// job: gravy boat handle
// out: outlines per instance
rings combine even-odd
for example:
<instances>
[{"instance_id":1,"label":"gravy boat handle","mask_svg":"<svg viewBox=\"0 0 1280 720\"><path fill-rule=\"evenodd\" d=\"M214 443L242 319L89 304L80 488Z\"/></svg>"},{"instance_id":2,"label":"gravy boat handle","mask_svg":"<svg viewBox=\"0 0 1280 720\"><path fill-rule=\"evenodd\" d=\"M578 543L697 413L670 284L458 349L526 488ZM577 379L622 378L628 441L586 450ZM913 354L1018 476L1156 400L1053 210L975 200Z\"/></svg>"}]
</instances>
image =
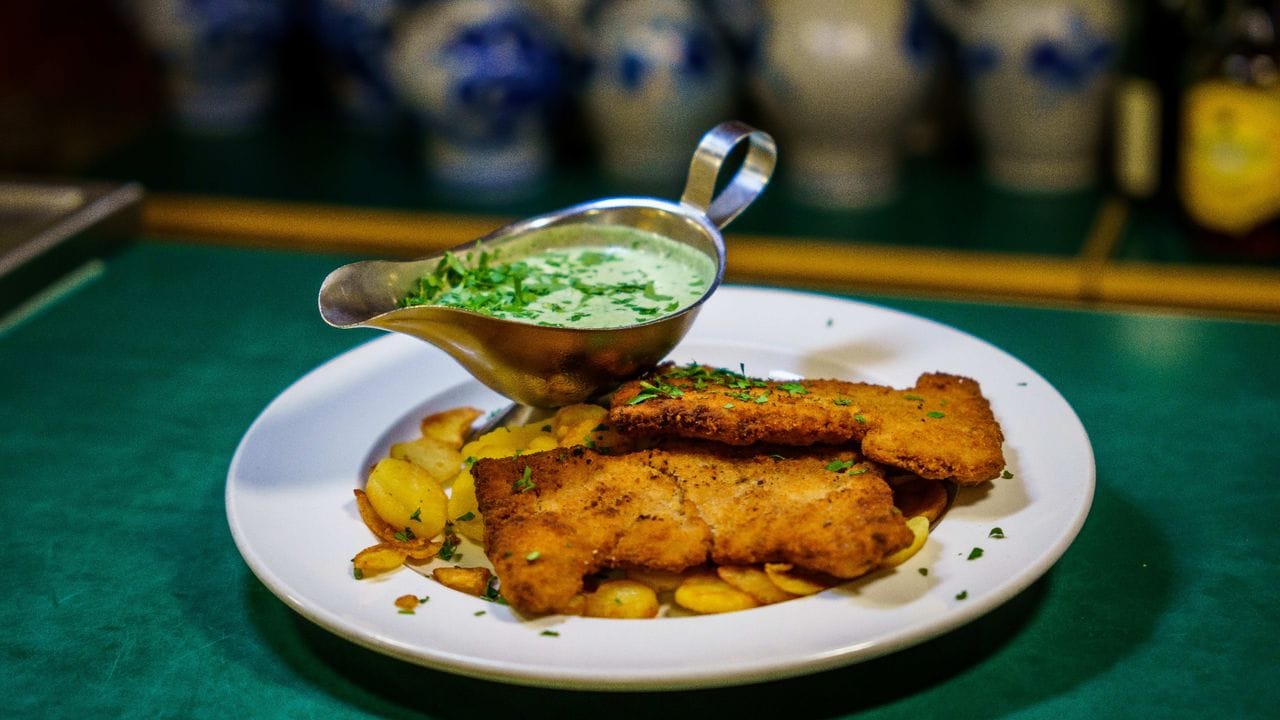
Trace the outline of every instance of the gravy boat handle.
<instances>
[{"instance_id":1,"label":"gravy boat handle","mask_svg":"<svg viewBox=\"0 0 1280 720\"><path fill-rule=\"evenodd\" d=\"M703 214L718 228L723 228L759 196L768 182L776 164L776 144L770 135L738 121L728 121L718 125L703 136L692 157L686 184L680 203ZM716 183L725 160L733 148L745 141L749 142L747 153L739 169L719 194L715 194Z\"/></svg>"}]
</instances>

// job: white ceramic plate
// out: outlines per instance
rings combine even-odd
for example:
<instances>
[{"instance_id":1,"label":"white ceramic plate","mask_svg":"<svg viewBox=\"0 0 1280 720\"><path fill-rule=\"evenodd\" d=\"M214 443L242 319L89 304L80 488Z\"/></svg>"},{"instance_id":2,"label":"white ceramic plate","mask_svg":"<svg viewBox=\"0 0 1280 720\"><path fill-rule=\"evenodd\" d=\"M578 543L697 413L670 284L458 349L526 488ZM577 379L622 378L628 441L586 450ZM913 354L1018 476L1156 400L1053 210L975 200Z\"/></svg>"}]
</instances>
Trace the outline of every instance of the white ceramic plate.
<instances>
[{"instance_id":1,"label":"white ceramic plate","mask_svg":"<svg viewBox=\"0 0 1280 720\"><path fill-rule=\"evenodd\" d=\"M724 286L712 299L671 358L745 370L754 375L833 377L906 387L922 372L943 371L977 378L1006 434L1005 454L1012 477L964 490L919 555L900 567L803 599L736 613L627 622L575 617L519 618L508 607L452 591L408 570L361 582L351 578L350 557L374 540L357 516L351 489L362 485L365 471L395 441L411 438L423 413L466 404L496 410L504 403L433 346L403 336L387 335L355 348L304 376L272 402L249 428L231 463L226 490L227 515L236 544L251 569L272 592L302 615L344 638L386 654L437 669L501 681L562 688L663 689L724 685L790 676L854 663L922 642L975 619L1013 597L1049 569L1077 535L1091 502L1096 477L1092 449L1081 423L1062 396L1033 370L997 348L944 325L899 312L847 300L783 291ZM398 614L392 599L404 594L431 597L414 615ZM975 546L985 550L980 559L967 559ZM1005 539L988 537L998 526Z\"/></svg>"}]
</instances>

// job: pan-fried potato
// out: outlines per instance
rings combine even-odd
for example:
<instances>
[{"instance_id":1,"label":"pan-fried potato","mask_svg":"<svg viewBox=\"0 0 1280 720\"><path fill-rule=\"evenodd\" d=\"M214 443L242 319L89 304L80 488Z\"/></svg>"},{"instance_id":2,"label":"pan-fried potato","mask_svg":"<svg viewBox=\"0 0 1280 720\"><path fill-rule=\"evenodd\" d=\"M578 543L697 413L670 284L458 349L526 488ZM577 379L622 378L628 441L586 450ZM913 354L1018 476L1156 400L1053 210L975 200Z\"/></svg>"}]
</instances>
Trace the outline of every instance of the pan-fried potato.
<instances>
[{"instance_id":1,"label":"pan-fried potato","mask_svg":"<svg viewBox=\"0 0 1280 720\"><path fill-rule=\"evenodd\" d=\"M441 485L425 470L410 462L394 458L384 458L375 466L366 483L365 491L373 508L382 519L405 535L396 539L432 538L444 531L447 514L447 498Z\"/></svg>"},{"instance_id":2,"label":"pan-fried potato","mask_svg":"<svg viewBox=\"0 0 1280 720\"><path fill-rule=\"evenodd\" d=\"M468 470L462 470L453 481L448 503L448 516L452 521L454 530L460 535L481 545L484 539L484 529L483 520L479 512L475 489L474 479Z\"/></svg>"},{"instance_id":3,"label":"pan-fried potato","mask_svg":"<svg viewBox=\"0 0 1280 720\"><path fill-rule=\"evenodd\" d=\"M891 479L894 502L895 506L901 511L904 517L910 518L920 515L926 516L931 524L937 522L947 510L951 497L946 482L927 480L914 476L900 476Z\"/></svg>"},{"instance_id":4,"label":"pan-fried potato","mask_svg":"<svg viewBox=\"0 0 1280 720\"><path fill-rule=\"evenodd\" d=\"M510 457L520 453L530 453L553 449L558 446L550 421L521 426L512 426L496 429L479 437L463 446L461 452L462 458L489 458Z\"/></svg>"},{"instance_id":5,"label":"pan-fried potato","mask_svg":"<svg viewBox=\"0 0 1280 720\"><path fill-rule=\"evenodd\" d=\"M779 587L762 568L753 566L718 566L716 570L717 576L722 580L737 589L750 595L760 604L771 604L796 598L798 595L786 591Z\"/></svg>"},{"instance_id":6,"label":"pan-fried potato","mask_svg":"<svg viewBox=\"0 0 1280 720\"><path fill-rule=\"evenodd\" d=\"M634 580L645 584L653 588L656 593L661 593L674 591L684 579L685 575L681 573L652 569L627 569L626 574L627 579Z\"/></svg>"},{"instance_id":7,"label":"pan-fried potato","mask_svg":"<svg viewBox=\"0 0 1280 720\"><path fill-rule=\"evenodd\" d=\"M429 437L422 437L415 440L397 443L390 448L389 457L409 461L427 471L438 483L445 485L454 478L462 464L463 458L458 449L449 447L437 439Z\"/></svg>"},{"instance_id":8,"label":"pan-fried potato","mask_svg":"<svg viewBox=\"0 0 1280 720\"><path fill-rule=\"evenodd\" d=\"M623 619L640 619L656 617L659 611L660 606L656 592L650 586L634 580L620 579L601 582L595 591L586 595L583 614L589 617Z\"/></svg>"},{"instance_id":9,"label":"pan-fried potato","mask_svg":"<svg viewBox=\"0 0 1280 720\"><path fill-rule=\"evenodd\" d=\"M432 572L433 579L445 586L455 590L476 596L485 596L492 573L487 568L479 567L465 567L453 566L435 568Z\"/></svg>"},{"instance_id":10,"label":"pan-fried potato","mask_svg":"<svg viewBox=\"0 0 1280 720\"><path fill-rule=\"evenodd\" d=\"M918 515L907 520L907 526L913 533L913 541L909 546L898 551L886 558L882 563L886 568L901 564L916 554L926 542L929 534L930 520L927 515Z\"/></svg>"},{"instance_id":11,"label":"pan-fried potato","mask_svg":"<svg viewBox=\"0 0 1280 720\"><path fill-rule=\"evenodd\" d=\"M764 570L770 580L778 587L784 591L798 596L811 595L834 586L836 582L831 579L821 576L796 570L791 564L781 563L765 563Z\"/></svg>"},{"instance_id":12,"label":"pan-fried potato","mask_svg":"<svg viewBox=\"0 0 1280 720\"><path fill-rule=\"evenodd\" d=\"M359 579L371 577L391 571L401 567L407 556L407 552L402 548L382 543L362 549L352 560L355 576Z\"/></svg>"},{"instance_id":13,"label":"pan-fried potato","mask_svg":"<svg viewBox=\"0 0 1280 720\"><path fill-rule=\"evenodd\" d=\"M750 595L733 587L717 576L709 573L695 573L685 578L674 593L674 600L681 607L702 614L722 613L748 609L759 606L758 602Z\"/></svg>"},{"instance_id":14,"label":"pan-fried potato","mask_svg":"<svg viewBox=\"0 0 1280 720\"><path fill-rule=\"evenodd\" d=\"M358 510L365 524L374 534L385 542L396 542L396 535L399 531L384 520L378 514L369 501L365 491L357 488L354 492Z\"/></svg>"},{"instance_id":15,"label":"pan-fried potato","mask_svg":"<svg viewBox=\"0 0 1280 720\"><path fill-rule=\"evenodd\" d=\"M423 437L433 439L438 441L447 447L457 450L465 443L474 423L483 413L478 409L467 407L460 407L447 410L424 417L420 423L420 430Z\"/></svg>"},{"instance_id":16,"label":"pan-fried potato","mask_svg":"<svg viewBox=\"0 0 1280 720\"><path fill-rule=\"evenodd\" d=\"M554 433L558 444L563 447L585 444L587 440L594 440L591 435L607 421L608 411L604 408L596 405L578 404L559 409L553 419Z\"/></svg>"}]
</instances>

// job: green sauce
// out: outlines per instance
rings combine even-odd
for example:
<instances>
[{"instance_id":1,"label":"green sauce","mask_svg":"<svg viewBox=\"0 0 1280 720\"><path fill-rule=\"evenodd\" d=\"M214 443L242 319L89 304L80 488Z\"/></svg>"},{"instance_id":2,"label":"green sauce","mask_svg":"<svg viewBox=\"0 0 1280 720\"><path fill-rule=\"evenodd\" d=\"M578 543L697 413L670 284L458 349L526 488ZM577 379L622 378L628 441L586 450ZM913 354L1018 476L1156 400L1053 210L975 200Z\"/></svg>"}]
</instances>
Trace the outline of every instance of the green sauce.
<instances>
[{"instance_id":1,"label":"green sauce","mask_svg":"<svg viewBox=\"0 0 1280 720\"><path fill-rule=\"evenodd\" d=\"M597 328L617 327L652 321L680 311L701 298L715 278L717 268L714 259L686 245L657 234L626 226L574 224L540 229L493 250L476 249L460 256L447 252L432 273L418 279L415 289L400 301L403 307L426 305L455 307L506 319L554 327Z\"/></svg>"}]
</instances>

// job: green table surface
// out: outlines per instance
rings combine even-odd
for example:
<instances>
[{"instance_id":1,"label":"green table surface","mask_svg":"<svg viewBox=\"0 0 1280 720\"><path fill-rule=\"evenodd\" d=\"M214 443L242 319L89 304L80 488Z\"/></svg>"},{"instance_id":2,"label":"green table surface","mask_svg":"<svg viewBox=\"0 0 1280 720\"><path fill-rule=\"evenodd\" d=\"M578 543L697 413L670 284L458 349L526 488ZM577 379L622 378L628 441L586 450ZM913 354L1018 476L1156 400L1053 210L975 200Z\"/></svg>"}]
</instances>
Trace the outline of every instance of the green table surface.
<instances>
[{"instance_id":1,"label":"green table surface","mask_svg":"<svg viewBox=\"0 0 1280 720\"><path fill-rule=\"evenodd\" d=\"M0 530L9 574L0 586L0 688L6 717L434 717L438 718L689 717L1272 717L1280 702L1277 587L1280 384L1280 325L1197 318L864 297L947 323L986 339L1028 362L1064 393L1089 430L1097 457L1098 485L1092 512L1079 538L1051 571L1014 600L967 626L907 650L847 668L752 686L671 693L566 692L501 685L421 668L356 647L296 615L254 578L236 551L225 520L222 492L232 451L250 422L277 393L315 365L369 338L368 333L331 330L316 316L315 293L323 276L344 258L138 240L42 309L0 323Z\"/></svg>"}]
</instances>

